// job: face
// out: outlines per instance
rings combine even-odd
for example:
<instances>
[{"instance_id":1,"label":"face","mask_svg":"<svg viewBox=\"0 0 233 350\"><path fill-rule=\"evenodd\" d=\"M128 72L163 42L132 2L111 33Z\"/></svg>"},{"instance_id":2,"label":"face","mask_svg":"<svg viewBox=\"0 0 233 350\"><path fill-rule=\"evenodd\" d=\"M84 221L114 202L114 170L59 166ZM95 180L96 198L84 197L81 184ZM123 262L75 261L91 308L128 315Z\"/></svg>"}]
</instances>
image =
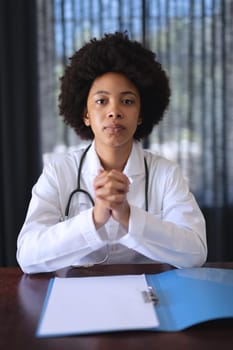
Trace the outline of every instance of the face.
<instances>
[{"instance_id":1,"label":"face","mask_svg":"<svg viewBox=\"0 0 233 350\"><path fill-rule=\"evenodd\" d=\"M139 124L141 124L140 111L140 96L138 91L134 84L123 75L118 73L108 73L96 78L90 89L87 101L87 112L84 117L84 121L85 125L92 128L95 138L96 147L105 146L115 147L126 146L131 147L133 142L133 136Z\"/></svg>"}]
</instances>

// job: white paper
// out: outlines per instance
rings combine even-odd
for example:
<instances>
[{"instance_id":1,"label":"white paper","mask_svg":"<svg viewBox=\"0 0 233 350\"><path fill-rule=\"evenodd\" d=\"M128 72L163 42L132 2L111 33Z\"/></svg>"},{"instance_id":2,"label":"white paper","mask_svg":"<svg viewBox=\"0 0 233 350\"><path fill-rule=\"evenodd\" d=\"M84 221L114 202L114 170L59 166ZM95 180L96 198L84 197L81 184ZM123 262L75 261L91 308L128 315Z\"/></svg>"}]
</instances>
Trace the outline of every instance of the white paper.
<instances>
[{"instance_id":1,"label":"white paper","mask_svg":"<svg viewBox=\"0 0 233 350\"><path fill-rule=\"evenodd\" d=\"M157 327L159 324L153 303L145 303L142 292L148 289L145 275L124 275L122 276L88 277L62 278L55 278L50 292L45 303L38 329L37 335L40 336L77 334L99 332L144 329Z\"/></svg>"}]
</instances>

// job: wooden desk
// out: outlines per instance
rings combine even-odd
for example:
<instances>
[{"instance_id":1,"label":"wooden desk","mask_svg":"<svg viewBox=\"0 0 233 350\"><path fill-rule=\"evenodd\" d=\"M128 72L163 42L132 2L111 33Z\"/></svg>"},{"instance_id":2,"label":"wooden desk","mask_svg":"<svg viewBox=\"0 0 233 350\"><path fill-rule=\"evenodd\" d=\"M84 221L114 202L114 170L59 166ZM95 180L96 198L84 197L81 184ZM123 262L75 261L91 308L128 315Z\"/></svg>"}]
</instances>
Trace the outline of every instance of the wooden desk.
<instances>
[{"instance_id":1,"label":"wooden desk","mask_svg":"<svg viewBox=\"0 0 233 350\"><path fill-rule=\"evenodd\" d=\"M162 349L166 350L173 349L197 350L208 349L233 349L233 320L222 320L210 322L196 326L181 332L171 333L139 331L115 333L54 338L47 338L39 339L35 337L35 333L37 326L49 280L54 274L42 274L29 276L22 273L19 268L0 268L0 350L7 349L12 350L16 349L33 350L68 350L72 349L83 350L139 350ZM89 269L84 268L68 270L62 270L56 273L59 276L81 276L102 275L123 274L156 273L173 269L169 265L163 264L157 264L153 265L133 265L97 266ZM233 263L221 263L217 264L207 264L206 266L229 268L233 269Z\"/></svg>"}]
</instances>

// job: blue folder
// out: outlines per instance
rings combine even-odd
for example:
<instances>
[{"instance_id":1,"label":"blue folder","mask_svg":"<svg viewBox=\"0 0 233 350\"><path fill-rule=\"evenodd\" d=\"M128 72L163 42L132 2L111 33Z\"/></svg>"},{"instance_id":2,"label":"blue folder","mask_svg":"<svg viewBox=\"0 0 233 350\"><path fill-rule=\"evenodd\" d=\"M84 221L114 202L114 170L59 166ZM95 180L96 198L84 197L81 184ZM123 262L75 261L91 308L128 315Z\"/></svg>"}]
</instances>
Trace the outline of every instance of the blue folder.
<instances>
[{"instance_id":1,"label":"blue folder","mask_svg":"<svg viewBox=\"0 0 233 350\"><path fill-rule=\"evenodd\" d=\"M233 270L216 268L193 268L189 269L182 269L165 272L158 274L146 275L147 283L153 287L157 294L159 301L155 308L161 325L153 330L168 331L180 331L197 324L212 320L228 318L233 318Z\"/></svg>"}]
</instances>

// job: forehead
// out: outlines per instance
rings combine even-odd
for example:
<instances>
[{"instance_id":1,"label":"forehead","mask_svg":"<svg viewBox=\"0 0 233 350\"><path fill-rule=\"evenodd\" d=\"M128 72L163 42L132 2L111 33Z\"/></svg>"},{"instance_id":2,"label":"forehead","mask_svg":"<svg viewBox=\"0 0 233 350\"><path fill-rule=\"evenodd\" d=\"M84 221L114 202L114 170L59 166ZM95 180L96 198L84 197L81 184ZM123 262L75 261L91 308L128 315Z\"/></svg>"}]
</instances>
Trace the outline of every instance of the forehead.
<instances>
[{"instance_id":1,"label":"forehead","mask_svg":"<svg viewBox=\"0 0 233 350\"><path fill-rule=\"evenodd\" d=\"M133 92L131 93L139 94L137 89L135 85L124 75L120 73L109 72L102 75L96 78L93 82L90 91L90 93L94 93L98 91L104 91L109 92L113 91L115 92L120 91L118 92L124 91Z\"/></svg>"}]
</instances>

